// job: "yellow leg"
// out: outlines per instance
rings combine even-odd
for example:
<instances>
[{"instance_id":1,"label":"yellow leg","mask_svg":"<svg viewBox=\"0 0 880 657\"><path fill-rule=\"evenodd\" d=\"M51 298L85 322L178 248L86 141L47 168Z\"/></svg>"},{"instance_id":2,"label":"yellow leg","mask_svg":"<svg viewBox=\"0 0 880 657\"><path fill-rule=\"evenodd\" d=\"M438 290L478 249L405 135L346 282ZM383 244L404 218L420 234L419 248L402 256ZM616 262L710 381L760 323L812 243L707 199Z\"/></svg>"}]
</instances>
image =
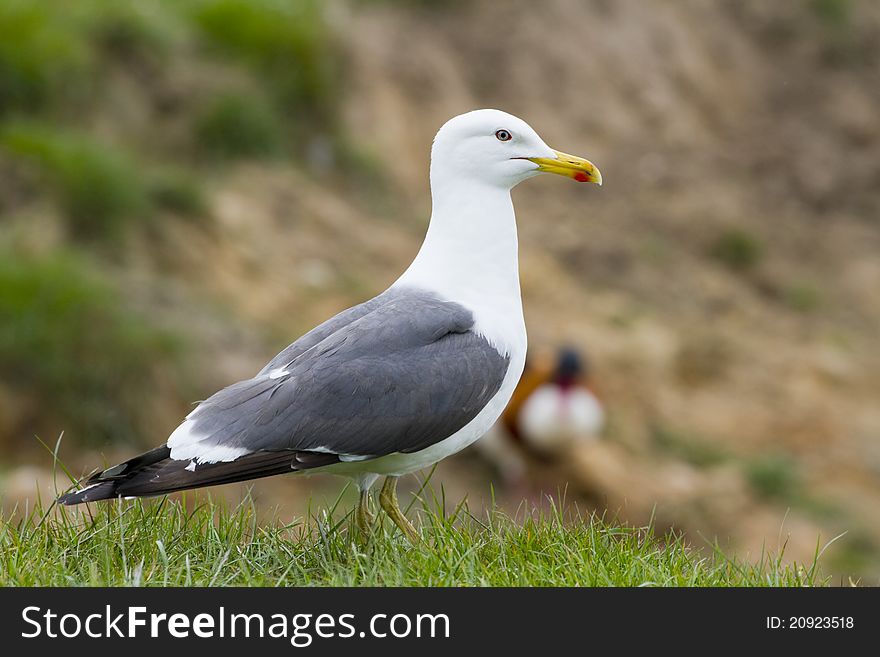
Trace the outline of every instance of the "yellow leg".
<instances>
[{"instance_id":1,"label":"yellow leg","mask_svg":"<svg viewBox=\"0 0 880 657\"><path fill-rule=\"evenodd\" d=\"M419 535L413 526L407 519L399 507L396 490L398 476L387 476L382 487L379 498L380 506L403 533L407 538L411 544L416 545L420 543L420 539Z\"/></svg>"},{"instance_id":2,"label":"yellow leg","mask_svg":"<svg viewBox=\"0 0 880 657\"><path fill-rule=\"evenodd\" d=\"M370 511L369 504L369 487L360 491L360 497L356 515L356 522L359 533L366 538L372 531L373 526L375 522L375 515Z\"/></svg>"}]
</instances>

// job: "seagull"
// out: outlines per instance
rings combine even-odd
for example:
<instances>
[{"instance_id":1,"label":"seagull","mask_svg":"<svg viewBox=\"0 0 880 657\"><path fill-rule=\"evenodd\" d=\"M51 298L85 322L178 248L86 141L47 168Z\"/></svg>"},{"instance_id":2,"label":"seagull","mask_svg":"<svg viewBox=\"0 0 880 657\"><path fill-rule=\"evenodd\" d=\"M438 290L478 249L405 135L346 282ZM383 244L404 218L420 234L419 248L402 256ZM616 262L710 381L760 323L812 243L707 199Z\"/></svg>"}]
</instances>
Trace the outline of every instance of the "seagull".
<instances>
[{"instance_id":1,"label":"seagull","mask_svg":"<svg viewBox=\"0 0 880 657\"><path fill-rule=\"evenodd\" d=\"M370 507L370 490L380 476L386 477L379 493L379 505L413 545L421 540L399 507L396 491L398 478L436 463L473 443L495 423L511 396L524 368L527 340L519 283L517 230L510 190L519 183L544 171L602 185L601 173L590 161L551 149L525 121L499 110L480 109L454 117L441 126L432 144L430 170L432 213L425 239L413 262L393 285L376 297L337 314L288 345L253 377L230 385L198 404L161 446L88 477L81 488L62 495L57 502L68 505L107 499L145 497L286 473L334 473L354 478L360 492L356 525L367 534L374 520Z\"/></svg>"}]
</instances>

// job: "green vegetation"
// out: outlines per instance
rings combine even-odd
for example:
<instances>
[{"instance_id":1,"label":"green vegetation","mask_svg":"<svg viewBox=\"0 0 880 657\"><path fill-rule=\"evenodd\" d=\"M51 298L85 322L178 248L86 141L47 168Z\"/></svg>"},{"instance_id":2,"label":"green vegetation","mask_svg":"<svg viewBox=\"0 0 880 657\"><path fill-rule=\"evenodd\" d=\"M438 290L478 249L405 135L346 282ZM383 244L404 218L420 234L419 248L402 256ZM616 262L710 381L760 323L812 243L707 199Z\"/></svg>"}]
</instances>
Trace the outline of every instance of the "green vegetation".
<instances>
[{"instance_id":1,"label":"green vegetation","mask_svg":"<svg viewBox=\"0 0 880 657\"><path fill-rule=\"evenodd\" d=\"M835 550L828 556L835 571L849 573L870 572L880 545L867 529L858 529L848 533L835 545Z\"/></svg>"},{"instance_id":2,"label":"green vegetation","mask_svg":"<svg viewBox=\"0 0 880 657\"><path fill-rule=\"evenodd\" d=\"M70 10L76 13L83 33L91 43L108 55L128 59L151 60L163 60L169 52L175 31L175 23L167 13L161 13L159 4L139 2L109 2L105 0L80 0Z\"/></svg>"},{"instance_id":3,"label":"green vegetation","mask_svg":"<svg viewBox=\"0 0 880 657\"><path fill-rule=\"evenodd\" d=\"M67 217L71 235L80 240L111 241L124 235L131 224L152 217L157 208L187 216L208 216L207 204L197 183L197 170L215 161L298 155L327 151L326 161L340 165L371 189L379 178L355 145L338 134L335 107L338 100L339 55L336 41L324 15L325 5L317 0L188 0L178 3L119 3L96 0L77 2L11 0L0 5L0 148L4 157L28 173L27 199L49 195ZM143 116L127 111L120 123L125 129L108 140L106 129L97 134L96 126L112 126L120 109L102 101L127 79L142 91L147 80L150 93L132 96ZM212 73L196 80L191 96L208 98L206 103L182 102L177 85L180 72L194 65ZM161 161L187 145L181 135L191 135L200 158L182 163ZM149 120L156 135L145 141L130 121ZM317 169L323 160L313 157ZM212 80L224 81L220 89Z\"/></svg>"},{"instance_id":4,"label":"green vegetation","mask_svg":"<svg viewBox=\"0 0 880 657\"><path fill-rule=\"evenodd\" d=\"M272 0L202 0L194 3L195 20L203 35L218 52L238 58L251 67L257 75L268 80L279 103L289 111L294 121L310 123L325 128L332 127L336 114L334 110L337 92L338 66L335 46L323 13L325 6L318 0L298 0L291 2L279 2Z\"/></svg>"},{"instance_id":5,"label":"green vegetation","mask_svg":"<svg viewBox=\"0 0 880 657\"><path fill-rule=\"evenodd\" d=\"M529 511L520 523L498 511L477 519L462 506L453 513L443 512L443 502L435 497L423 500L419 514L423 544L412 548L388 523L365 542L356 542L350 532L351 518L335 506L319 516L287 524L278 522L258 523L253 503L248 500L232 510L208 500L188 510L187 505L166 499L152 502L113 502L44 513L39 506L21 519L0 521L0 585L140 585L173 586L212 585L285 586L305 585L428 586L470 585L477 586L805 586L825 584L817 569L818 556L809 566L785 565L781 556L763 556L757 564L727 559L717 547L707 556L687 545L679 535L656 536L651 528L618 527L596 517Z\"/></svg>"},{"instance_id":6,"label":"green vegetation","mask_svg":"<svg viewBox=\"0 0 880 657\"><path fill-rule=\"evenodd\" d=\"M80 134L59 131L42 125L27 123L14 123L0 132L0 146L11 155L29 162L36 166L53 190L68 218L74 237L89 238L117 237L126 222L146 216L149 208L149 199L139 180L139 176L131 159L123 153Z\"/></svg>"},{"instance_id":7,"label":"green vegetation","mask_svg":"<svg viewBox=\"0 0 880 657\"><path fill-rule=\"evenodd\" d=\"M177 3L120 3L101 0L83 0L79 2L10 0L0 4L0 116L14 112L46 111L62 107L73 98L90 101L90 84L101 85L101 74L105 69L134 61L165 60L177 42L201 40L225 68L248 68L253 78L304 127L334 128L340 66L337 45L324 14L325 4L317 0L188 0Z\"/></svg>"},{"instance_id":8,"label":"green vegetation","mask_svg":"<svg viewBox=\"0 0 880 657\"><path fill-rule=\"evenodd\" d=\"M840 510L833 502L811 495L804 484L797 461L785 454L775 453L747 460L743 464L743 471L747 481L757 496L764 499L800 509L815 517L829 519L840 518L841 514Z\"/></svg>"},{"instance_id":9,"label":"green vegetation","mask_svg":"<svg viewBox=\"0 0 880 657\"><path fill-rule=\"evenodd\" d=\"M720 235L715 241L710 249L710 255L732 270L739 271L747 271L753 269L759 262L764 254L764 247L758 238L744 229L730 229Z\"/></svg>"},{"instance_id":10,"label":"green vegetation","mask_svg":"<svg viewBox=\"0 0 880 657\"><path fill-rule=\"evenodd\" d=\"M207 215L207 202L194 176L187 171L172 167L150 171L125 152L81 134L55 130L39 124L19 122L10 124L0 132L0 147L9 155L36 168L53 191L68 219L73 238L100 241L111 241L123 235L128 225L149 218L157 207L182 215Z\"/></svg>"},{"instance_id":11,"label":"green vegetation","mask_svg":"<svg viewBox=\"0 0 880 657\"><path fill-rule=\"evenodd\" d=\"M766 499L791 500L800 494L800 480L796 465L790 458L778 454L762 457L754 460L746 465L745 472L748 482L756 493Z\"/></svg>"},{"instance_id":12,"label":"green vegetation","mask_svg":"<svg viewBox=\"0 0 880 657\"><path fill-rule=\"evenodd\" d=\"M804 313L810 313L816 310L821 306L822 298L821 292L814 286L808 283L796 283L788 287L783 290L783 298L786 304L796 311Z\"/></svg>"},{"instance_id":13,"label":"green vegetation","mask_svg":"<svg viewBox=\"0 0 880 657\"><path fill-rule=\"evenodd\" d=\"M697 467L709 467L718 465L728 460L731 456L716 445L705 439L700 439L666 427L656 426L652 428L651 435L654 445L660 449Z\"/></svg>"},{"instance_id":14,"label":"green vegetation","mask_svg":"<svg viewBox=\"0 0 880 657\"><path fill-rule=\"evenodd\" d=\"M154 326L146 318L130 311L118 296L85 261L64 253L33 259L0 250L0 374L5 382L37 398L44 414L64 417L64 427L85 442L132 441L137 435L135 424L148 410L143 400L157 366L171 362L176 352L177 341L169 333Z\"/></svg>"},{"instance_id":15,"label":"green vegetation","mask_svg":"<svg viewBox=\"0 0 880 657\"><path fill-rule=\"evenodd\" d=\"M183 216L202 217L209 215L210 210L202 188L195 177L187 171L176 168L169 168L153 173L147 180L147 191L153 203L158 207Z\"/></svg>"},{"instance_id":16,"label":"green vegetation","mask_svg":"<svg viewBox=\"0 0 880 657\"><path fill-rule=\"evenodd\" d=\"M54 12L55 7L48 4L29 2L25 0L7 0L0 4L0 117L14 112L42 110L80 96L93 66L93 59L86 43L67 28Z\"/></svg>"},{"instance_id":17,"label":"green vegetation","mask_svg":"<svg viewBox=\"0 0 880 657\"><path fill-rule=\"evenodd\" d=\"M852 0L812 0L811 8L819 24L820 30L818 37L821 48L821 61L835 68L856 65L871 65L877 58L868 44L873 40L863 35L856 29L858 21Z\"/></svg>"},{"instance_id":18,"label":"green vegetation","mask_svg":"<svg viewBox=\"0 0 880 657\"><path fill-rule=\"evenodd\" d=\"M725 450L709 440L664 426L654 426L651 430L652 443L656 449L698 468L710 468L727 463L735 464L741 471L745 480L755 495L762 500L799 509L816 518L840 519L840 509L832 502L810 495L802 480L797 461L783 454L778 453L752 458L743 458Z\"/></svg>"},{"instance_id":19,"label":"green vegetation","mask_svg":"<svg viewBox=\"0 0 880 657\"><path fill-rule=\"evenodd\" d=\"M216 157L229 158L263 157L281 153L284 136L280 121L269 105L252 96L236 95L226 95L214 100L197 118L194 133L202 151Z\"/></svg>"},{"instance_id":20,"label":"green vegetation","mask_svg":"<svg viewBox=\"0 0 880 657\"><path fill-rule=\"evenodd\" d=\"M848 27L851 20L852 8L850 0L812 0L811 6L816 16L825 24L832 28L837 29Z\"/></svg>"}]
</instances>

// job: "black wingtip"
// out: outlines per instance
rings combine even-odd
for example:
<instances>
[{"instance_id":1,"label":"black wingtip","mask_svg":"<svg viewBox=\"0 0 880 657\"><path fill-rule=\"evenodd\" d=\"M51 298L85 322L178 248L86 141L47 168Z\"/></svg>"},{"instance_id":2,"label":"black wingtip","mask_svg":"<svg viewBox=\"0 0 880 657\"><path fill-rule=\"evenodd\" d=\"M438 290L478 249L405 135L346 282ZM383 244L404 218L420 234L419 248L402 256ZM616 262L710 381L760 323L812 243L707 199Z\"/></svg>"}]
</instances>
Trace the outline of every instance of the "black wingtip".
<instances>
[{"instance_id":1,"label":"black wingtip","mask_svg":"<svg viewBox=\"0 0 880 657\"><path fill-rule=\"evenodd\" d=\"M62 495L56 500L58 504L68 506L75 505L91 501L95 501L109 499L115 497L116 482L111 481L89 484L79 490L75 491L71 491Z\"/></svg>"},{"instance_id":2,"label":"black wingtip","mask_svg":"<svg viewBox=\"0 0 880 657\"><path fill-rule=\"evenodd\" d=\"M168 458L171 450L165 444L122 463L113 466L102 471L96 471L82 480L80 489L66 493L55 500L62 505L74 505L86 502L110 499L121 496L118 487L133 475L150 465L158 463Z\"/></svg>"},{"instance_id":3,"label":"black wingtip","mask_svg":"<svg viewBox=\"0 0 880 657\"><path fill-rule=\"evenodd\" d=\"M66 493L57 498L56 502L61 505L67 506L79 504L83 501L81 498L81 491L71 491L73 492Z\"/></svg>"}]
</instances>

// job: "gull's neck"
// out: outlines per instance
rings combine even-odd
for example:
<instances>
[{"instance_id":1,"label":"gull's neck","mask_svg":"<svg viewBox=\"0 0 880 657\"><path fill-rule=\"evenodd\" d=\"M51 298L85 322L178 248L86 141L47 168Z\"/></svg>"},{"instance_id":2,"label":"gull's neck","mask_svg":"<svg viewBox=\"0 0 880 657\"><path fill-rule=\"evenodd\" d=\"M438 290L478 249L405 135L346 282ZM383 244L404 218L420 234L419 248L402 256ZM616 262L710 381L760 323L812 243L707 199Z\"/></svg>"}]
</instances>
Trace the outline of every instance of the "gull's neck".
<instances>
[{"instance_id":1,"label":"gull's neck","mask_svg":"<svg viewBox=\"0 0 880 657\"><path fill-rule=\"evenodd\" d=\"M484 336L504 353L524 353L526 340L519 283L517 231L510 190L476 181L456 180L445 184L432 176L432 216L425 239L414 261L394 286L411 286L430 290L447 300L461 303L475 314L475 331Z\"/></svg>"},{"instance_id":2,"label":"gull's neck","mask_svg":"<svg viewBox=\"0 0 880 657\"><path fill-rule=\"evenodd\" d=\"M434 290L450 300L466 303L497 298L520 301L517 234L514 211L509 190L480 182L458 179L445 183L435 180L432 176L432 214L426 237L415 259L398 281L396 285L413 285Z\"/></svg>"}]
</instances>

